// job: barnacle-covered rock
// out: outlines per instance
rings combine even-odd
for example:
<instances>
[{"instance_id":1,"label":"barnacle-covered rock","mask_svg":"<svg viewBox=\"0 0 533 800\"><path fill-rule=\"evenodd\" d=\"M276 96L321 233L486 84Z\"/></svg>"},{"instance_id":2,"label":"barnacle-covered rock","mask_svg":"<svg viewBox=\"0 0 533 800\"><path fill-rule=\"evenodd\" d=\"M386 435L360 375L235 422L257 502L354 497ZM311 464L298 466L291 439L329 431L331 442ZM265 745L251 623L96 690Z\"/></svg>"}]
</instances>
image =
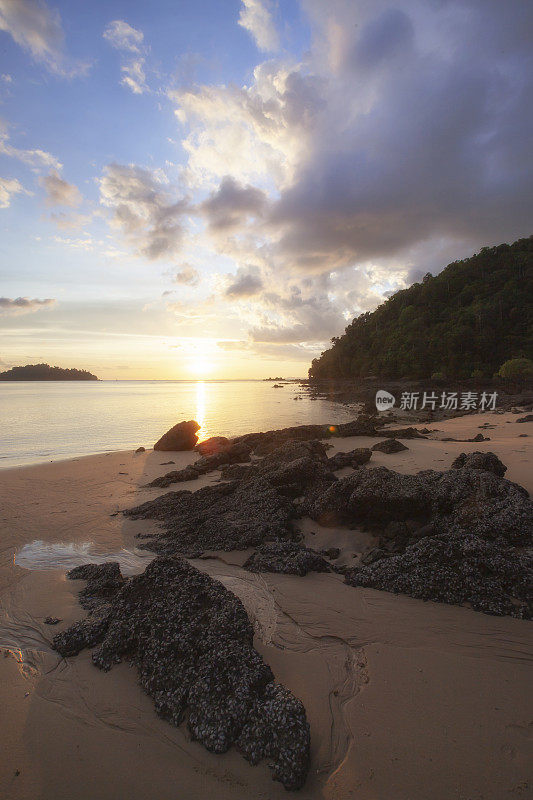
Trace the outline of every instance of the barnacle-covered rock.
<instances>
[{"instance_id":1,"label":"barnacle-covered rock","mask_svg":"<svg viewBox=\"0 0 533 800\"><path fill-rule=\"evenodd\" d=\"M123 512L134 518L156 519L163 523L164 530L144 537L151 541L144 545L160 553L180 552L187 555L203 550L237 550L259 545L266 541L277 541L293 537L292 521L299 511L290 499L309 493L318 492L337 480L328 467L325 446L319 441L284 442L271 454L256 462L244 471L237 480L212 486L206 486L194 492L182 491L169 493ZM239 445L249 451L249 445Z\"/></svg>"},{"instance_id":2,"label":"barnacle-covered rock","mask_svg":"<svg viewBox=\"0 0 533 800\"><path fill-rule=\"evenodd\" d=\"M346 467L355 467L360 466L368 462L371 458L372 453L370 448L358 448L348 452L338 452L336 453L328 459L328 468L333 471Z\"/></svg>"},{"instance_id":3,"label":"barnacle-covered rock","mask_svg":"<svg viewBox=\"0 0 533 800\"><path fill-rule=\"evenodd\" d=\"M408 449L408 447L396 439L394 438L388 438L383 441L376 444L372 446L371 451L378 451L382 452L386 454L392 454L403 451Z\"/></svg>"},{"instance_id":4,"label":"barnacle-covered rock","mask_svg":"<svg viewBox=\"0 0 533 800\"><path fill-rule=\"evenodd\" d=\"M413 532L430 524L433 532L474 533L481 538L492 539L500 536L512 545L525 545L533 540L533 506L525 489L490 472L464 467L443 472L429 470L413 475L403 475L381 467L371 469L358 469L352 474L337 481L308 503L307 510L310 516L323 524L358 524L383 532L389 523L408 521Z\"/></svg>"},{"instance_id":5,"label":"barnacle-covered rock","mask_svg":"<svg viewBox=\"0 0 533 800\"><path fill-rule=\"evenodd\" d=\"M156 558L143 573L130 579L111 599L104 614L76 623L53 639L54 647L64 656L73 656L84 647L99 645L92 655L94 665L106 671L126 657L137 667L141 686L153 698L157 712L172 724L179 726L186 716L190 734L213 753L224 753L235 743L253 765L266 756L273 760L273 777L290 790L303 786L309 766L309 728L303 706L288 690L275 684L272 671L253 647L253 629L241 601L220 583L176 556Z\"/></svg>"},{"instance_id":6,"label":"barnacle-covered rock","mask_svg":"<svg viewBox=\"0 0 533 800\"><path fill-rule=\"evenodd\" d=\"M458 469L464 467L471 469L477 469L491 472L500 477L504 477L507 468L495 454L491 452L482 452L476 451L472 453L462 453L452 462L451 469Z\"/></svg>"},{"instance_id":7,"label":"barnacle-covered rock","mask_svg":"<svg viewBox=\"0 0 533 800\"><path fill-rule=\"evenodd\" d=\"M367 566L357 567L347 573L345 581L350 585L367 587L404 594L417 598L455 604L470 603L474 610L496 615L509 615L514 617L531 619L532 613L533 586L532 581L533 562L531 555L509 546L503 540L485 541L474 535L458 536L444 534L434 537L426 537L407 547L403 553L379 559Z\"/></svg>"},{"instance_id":8,"label":"barnacle-covered rock","mask_svg":"<svg viewBox=\"0 0 533 800\"><path fill-rule=\"evenodd\" d=\"M87 585L79 591L79 601L83 608L91 610L109 601L124 584L125 580L121 573L119 562L108 562L101 564L87 564L78 566L70 570L67 574L68 578L74 580L85 580Z\"/></svg>"},{"instance_id":9,"label":"barnacle-covered rock","mask_svg":"<svg viewBox=\"0 0 533 800\"><path fill-rule=\"evenodd\" d=\"M247 560L244 564L244 568L252 572L270 572L292 574L303 576L311 571L318 572L327 572L331 569L322 556L313 550L295 542L286 541L265 544L260 546Z\"/></svg>"}]
</instances>

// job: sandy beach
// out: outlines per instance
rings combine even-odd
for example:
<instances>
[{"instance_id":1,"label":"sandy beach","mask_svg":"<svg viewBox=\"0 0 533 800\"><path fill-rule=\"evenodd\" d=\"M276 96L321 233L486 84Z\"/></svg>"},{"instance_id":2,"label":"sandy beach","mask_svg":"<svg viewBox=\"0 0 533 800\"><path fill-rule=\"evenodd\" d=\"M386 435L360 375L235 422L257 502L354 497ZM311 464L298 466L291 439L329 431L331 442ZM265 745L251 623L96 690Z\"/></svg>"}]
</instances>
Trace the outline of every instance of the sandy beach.
<instances>
[{"instance_id":1,"label":"sandy beach","mask_svg":"<svg viewBox=\"0 0 533 800\"><path fill-rule=\"evenodd\" d=\"M467 608L428 602L345 584L341 575L311 573L305 576L251 573L241 568L248 551L232 553L208 553L190 562L217 579L242 600L255 628L254 644L281 683L303 701L311 728L311 767L307 783L296 796L329 800L494 800L533 797L528 767L532 757L531 625L525 620L485 615ZM214 756L190 738L184 725L177 729L157 717L151 700L139 687L136 673L125 662L106 674L94 668L88 650L73 659L61 659L51 648L52 635L85 615L77 600L81 582L66 580L68 568L98 558L121 561L125 575L141 571L152 555L138 549L137 534L156 529L155 521L129 519L116 512L161 495L161 489L138 488L164 473L193 463L198 454L148 452L115 452L0 472L0 702L4 713L0 745L0 796L21 800L181 798L200 800L214 794L225 800L285 798L284 787L272 781L266 762L252 768L236 751ZM460 452L493 451L509 469L505 477L533 492L532 450L533 424L517 424L515 413L468 415L430 425L431 438L406 440L407 450L394 454L374 452L369 466L385 466L402 473L448 468ZM339 564L346 564L368 544L368 534L345 528L324 528L307 518L300 523L307 544L315 548L340 547ZM362 436L333 440L331 453L374 445L376 438ZM186 484L189 490L220 480L218 471ZM470 438L481 432L491 440L482 443L442 441L443 437ZM47 615L62 619L56 627L43 624Z\"/></svg>"}]
</instances>

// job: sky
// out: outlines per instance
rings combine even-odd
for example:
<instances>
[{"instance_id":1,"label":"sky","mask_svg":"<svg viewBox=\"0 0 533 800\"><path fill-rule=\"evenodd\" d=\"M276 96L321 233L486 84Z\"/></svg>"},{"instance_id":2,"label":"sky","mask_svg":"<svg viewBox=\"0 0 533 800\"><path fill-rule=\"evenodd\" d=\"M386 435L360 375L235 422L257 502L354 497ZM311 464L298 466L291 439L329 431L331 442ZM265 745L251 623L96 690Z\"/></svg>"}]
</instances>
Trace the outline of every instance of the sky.
<instances>
[{"instance_id":1,"label":"sky","mask_svg":"<svg viewBox=\"0 0 533 800\"><path fill-rule=\"evenodd\" d=\"M533 4L528 0L301 0L64 0L0 0L0 369L36 362L87 369L107 379L259 378L269 376L305 376L310 363L355 316L372 310L392 293L478 249L531 234L533 170Z\"/></svg>"}]
</instances>

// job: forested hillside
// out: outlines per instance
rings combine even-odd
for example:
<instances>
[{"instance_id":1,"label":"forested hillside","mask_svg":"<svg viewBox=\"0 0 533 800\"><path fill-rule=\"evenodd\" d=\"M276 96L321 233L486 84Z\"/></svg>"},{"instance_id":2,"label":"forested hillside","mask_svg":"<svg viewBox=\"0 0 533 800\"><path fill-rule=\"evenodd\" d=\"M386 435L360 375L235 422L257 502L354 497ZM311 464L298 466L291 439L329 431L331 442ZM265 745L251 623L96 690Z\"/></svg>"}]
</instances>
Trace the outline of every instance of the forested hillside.
<instances>
[{"instance_id":1,"label":"forested hillside","mask_svg":"<svg viewBox=\"0 0 533 800\"><path fill-rule=\"evenodd\" d=\"M308 374L311 379L349 379L373 375L381 377L423 379L432 376L446 378L492 377L506 360L523 357L533 358L533 236L508 244L485 248L470 258L452 263L436 276L426 275L422 281L396 293L372 313L368 312L353 320L341 337L332 339L332 346L313 362Z\"/></svg>"}]
</instances>

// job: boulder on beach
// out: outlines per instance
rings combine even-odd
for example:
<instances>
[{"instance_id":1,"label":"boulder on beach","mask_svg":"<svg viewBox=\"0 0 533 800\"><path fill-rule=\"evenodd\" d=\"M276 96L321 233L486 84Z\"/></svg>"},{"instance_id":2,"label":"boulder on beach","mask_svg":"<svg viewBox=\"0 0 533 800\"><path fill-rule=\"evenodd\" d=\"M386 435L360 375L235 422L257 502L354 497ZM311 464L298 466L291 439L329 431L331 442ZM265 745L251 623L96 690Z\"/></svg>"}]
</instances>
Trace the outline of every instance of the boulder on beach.
<instances>
[{"instance_id":1,"label":"boulder on beach","mask_svg":"<svg viewBox=\"0 0 533 800\"><path fill-rule=\"evenodd\" d=\"M213 455L228 447L231 443L227 437L221 436L213 436L197 444L194 448L200 455L205 456Z\"/></svg>"},{"instance_id":2,"label":"boulder on beach","mask_svg":"<svg viewBox=\"0 0 533 800\"><path fill-rule=\"evenodd\" d=\"M195 420L184 421L177 424L168 431L158 440L154 446L154 450L167 451L181 451L192 450L198 441L198 437L196 433L201 427Z\"/></svg>"},{"instance_id":3,"label":"boulder on beach","mask_svg":"<svg viewBox=\"0 0 533 800\"><path fill-rule=\"evenodd\" d=\"M403 451L408 450L407 446L397 440L398 439L391 439L387 439L372 446L371 451L379 451L387 454L391 454Z\"/></svg>"},{"instance_id":4,"label":"boulder on beach","mask_svg":"<svg viewBox=\"0 0 533 800\"><path fill-rule=\"evenodd\" d=\"M55 636L52 645L62 656L74 656L84 648L97 646L92 655L94 665L106 672L126 658L137 669L141 686L154 701L157 713L171 724L178 726L186 720L191 737L212 753L225 753L233 744L253 766L268 758L273 779L281 782L287 791L299 789L305 784L310 758L310 732L303 704L282 685L275 683L273 672L253 646L254 630L242 602L220 583L179 557L157 557L142 573L128 580L121 577L117 564L87 565L81 573L69 573L69 577L86 577L91 592L100 590L103 584L110 594L88 617Z\"/></svg>"},{"instance_id":5,"label":"boulder on beach","mask_svg":"<svg viewBox=\"0 0 533 800\"><path fill-rule=\"evenodd\" d=\"M289 541L279 542L266 543L258 547L256 551L250 556L244 564L244 568L252 572L271 572L304 576L309 572L330 572L330 567L321 555L299 543Z\"/></svg>"},{"instance_id":6,"label":"boulder on beach","mask_svg":"<svg viewBox=\"0 0 533 800\"><path fill-rule=\"evenodd\" d=\"M491 452L482 452L477 451L468 454L462 453L452 462L451 469L458 469L465 467L472 469L478 469L490 472L502 478L507 470L507 468L495 454Z\"/></svg>"},{"instance_id":7,"label":"boulder on beach","mask_svg":"<svg viewBox=\"0 0 533 800\"><path fill-rule=\"evenodd\" d=\"M334 471L346 467L351 467L355 468L368 462L371 458L372 454L370 448L358 448L348 452L338 452L329 458L327 463L330 470Z\"/></svg>"}]
</instances>

